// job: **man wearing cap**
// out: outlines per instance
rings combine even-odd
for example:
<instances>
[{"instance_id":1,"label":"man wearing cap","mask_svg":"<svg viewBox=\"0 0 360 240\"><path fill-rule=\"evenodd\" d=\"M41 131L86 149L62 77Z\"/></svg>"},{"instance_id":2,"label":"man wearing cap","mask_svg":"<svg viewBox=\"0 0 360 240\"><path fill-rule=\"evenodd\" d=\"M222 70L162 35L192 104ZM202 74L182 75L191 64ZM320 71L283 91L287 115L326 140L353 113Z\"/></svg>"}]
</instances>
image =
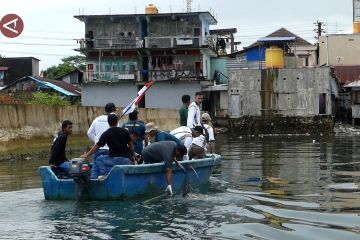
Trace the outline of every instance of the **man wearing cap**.
<instances>
[{"instance_id":1,"label":"man wearing cap","mask_svg":"<svg viewBox=\"0 0 360 240\"><path fill-rule=\"evenodd\" d=\"M145 125L143 121L139 121L138 118L138 113L136 110L129 114L129 121L123 124L122 127L128 130L129 132L129 134L131 134L135 132L139 137L135 143L134 144L134 149L136 153L140 155L142 154L143 146L144 145L143 143L145 139L145 145L147 145L147 139L148 139L145 132Z\"/></svg>"},{"instance_id":2,"label":"man wearing cap","mask_svg":"<svg viewBox=\"0 0 360 240\"><path fill-rule=\"evenodd\" d=\"M142 154L145 164L164 162L166 170L166 178L168 186L165 191L169 191L172 195L172 177L173 179L172 164L174 160L179 168L181 168L185 173L186 171L178 161L182 161L185 154L187 154L187 148L183 145L178 145L173 141L160 141L162 142L157 142L145 147Z\"/></svg>"},{"instance_id":3,"label":"man wearing cap","mask_svg":"<svg viewBox=\"0 0 360 240\"><path fill-rule=\"evenodd\" d=\"M108 115L112 113L115 113L117 109L116 108L114 103L107 103L105 106L105 113L94 120L91 125L87 132L89 139L93 141L92 142L96 143L99 141L100 137L105 131L109 129L108 119ZM94 154L93 157L93 161L95 161L97 157L101 156L102 155L109 155L109 147L106 145L97 150Z\"/></svg>"},{"instance_id":4,"label":"man wearing cap","mask_svg":"<svg viewBox=\"0 0 360 240\"><path fill-rule=\"evenodd\" d=\"M173 141L178 145L182 145L182 143L179 139L172 135L168 133L163 131L159 131L157 126L152 122L151 122L147 124L146 123L145 129L146 127L146 131L145 132L151 137L155 137L155 142L168 141Z\"/></svg>"},{"instance_id":5,"label":"man wearing cap","mask_svg":"<svg viewBox=\"0 0 360 240\"><path fill-rule=\"evenodd\" d=\"M201 117L201 125L204 129L205 133L208 137L207 142L208 142L205 150L209 150L211 154L215 153L216 149L215 141L214 132L211 122L212 119L208 113L203 113Z\"/></svg>"},{"instance_id":6,"label":"man wearing cap","mask_svg":"<svg viewBox=\"0 0 360 240\"><path fill-rule=\"evenodd\" d=\"M91 178L96 179L100 176L106 176L111 170L114 165L127 165L136 164L135 155L133 144L128 131L125 129L118 127L118 123L119 119L116 114L109 114L107 118L108 118L108 123L111 127L103 133L100 137L98 142L86 153L79 157L87 158L97 150L107 144L109 148L109 155L103 155L99 157L93 161L93 166L91 172Z\"/></svg>"},{"instance_id":7,"label":"man wearing cap","mask_svg":"<svg viewBox=\"0 0 360 240\"><path fill-rule=\"evenodd\" d=\"M203 96L201 92L196 92L195 97L195 101L190 104L188 109L187 126L188 127L192 129L194 129L195 126L200 124L200 117L201 113L200 111L200 107L203 101Z\"/></svg>"}]
</instances>

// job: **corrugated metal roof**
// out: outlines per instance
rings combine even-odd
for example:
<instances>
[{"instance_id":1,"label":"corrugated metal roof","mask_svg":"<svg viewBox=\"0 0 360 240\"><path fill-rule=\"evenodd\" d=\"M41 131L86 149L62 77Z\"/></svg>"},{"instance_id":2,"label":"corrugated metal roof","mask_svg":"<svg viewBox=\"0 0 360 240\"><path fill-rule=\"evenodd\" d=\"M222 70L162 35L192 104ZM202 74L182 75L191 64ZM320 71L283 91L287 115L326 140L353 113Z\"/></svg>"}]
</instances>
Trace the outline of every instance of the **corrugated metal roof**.
<instances>
[{"instance_id":1,"label":"corrugated metal roof","mask_svg":"<svg viewBox=\"0 0 360 240\"><path fill-rule=\"evenodd\" d=\"M356 87L360 87L360 80L357 81L353 82L352 82L344 86L345 87L351 88Z\"/></svg>"},{"instance_id":2,"label":"corrugated metal roof","mask_svg":"<svg viewBox=\"0 0 360 240\"><path fill-rule=\"evenodd\" d=\"M26 76L9 85L2 89L5 89L14 85L20 82L25 81L30 78L32 80L36 82L42 86L48 88L50 88L64 95L69 96L81 96L81 89L75 86L62 81L57 80L45 79L40 77L30 76Z\"/></svg>"},{"instance_id":3,"label":"corrugated metal roof","mask_svg":"<svg viewBox=\"0 0 360 240\"><path fill-rule=\"evenodd\" d=\"M75 92L69 91L58 85L61 85L61 81L55 80L44 79L39 77L34 77L30 76L28 77L35 81L36 81L41 84L43 84L49 88L50 88L67 96L80 96L80 94ZM60 83L57 83L58 82Z\"/></svg>"},{"instance_id":4,"label":"corrugated metal roof","mask_svg":"<svg viewBox=\"0 0 360 240\"><path fill-rule=\"evenodd\" d=\"M259 39L258 42L280 42L291 41L295 41L296 39L296 37L292 36L290 37L267 37Z\"/></svg>"},{"instance_id":5,"label":"corrugated metal roof","mask_svg":"<svg viewBox=\"0 0 360 240\"><path fill-rule=\"evenodd\" d=\"M348 65L344 66L334 66L334 73L339 80L339 83L342 84L348 84L355 81L360 80L360 65Z\"/></svg>"}]
</instances>

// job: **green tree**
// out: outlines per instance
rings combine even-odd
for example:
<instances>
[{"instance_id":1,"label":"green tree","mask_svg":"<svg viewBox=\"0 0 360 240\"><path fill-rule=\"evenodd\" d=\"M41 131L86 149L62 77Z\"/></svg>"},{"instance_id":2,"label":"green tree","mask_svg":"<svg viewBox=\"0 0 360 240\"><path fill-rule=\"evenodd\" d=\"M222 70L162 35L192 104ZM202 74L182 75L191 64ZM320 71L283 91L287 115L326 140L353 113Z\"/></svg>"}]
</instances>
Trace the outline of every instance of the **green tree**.
<instances>
[{"instance_id":1,"label":"green tree","mask_svg":"<svg viewBox=\"0 0 360 240\"><path fill-rule=\"evenodd\" d=\"M76 55L77 56L72 56L64 58L61 59L62 63L50 67L43 71L43 74L45 78L51 79L55 79L60 77L76 69L77 68L84 71L85 69L86 58L84 56Z\"/></svg>"}]
</instances>

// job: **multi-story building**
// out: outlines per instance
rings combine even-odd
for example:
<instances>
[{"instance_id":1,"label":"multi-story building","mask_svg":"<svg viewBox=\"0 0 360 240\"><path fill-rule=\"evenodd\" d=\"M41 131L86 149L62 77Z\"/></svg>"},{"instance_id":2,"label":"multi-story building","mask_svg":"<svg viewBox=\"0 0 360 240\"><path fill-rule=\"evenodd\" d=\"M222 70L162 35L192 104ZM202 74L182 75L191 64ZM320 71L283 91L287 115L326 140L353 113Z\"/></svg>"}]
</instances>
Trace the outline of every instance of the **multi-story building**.
<instances>
[{"instance_id":1,"label":"multi-story building","mask_svg":"<svg viewBox=\"0 0 360 240\"><path fill-rule=\"evenodd\" d=\"M217 23L216 19L208 12L191 12L189 13L166 13L144 14L108 15L83 15L74 17L85 23L85 39L80 40L80 47L79 51L86 55L87 59L86 71L82 88L82 104L86 106L100 106L109 101L113 101L119 106L125 106L135 97L137 92L147 81L152 80L156 81L147 94L141 107L154 108L178 108L181 104L181 96L186 93L193 96L196 91L200 91L202 86L210 83L210 57L216 55L213 38L209 34L209 26Z\"/></svg>"}]
</instances>

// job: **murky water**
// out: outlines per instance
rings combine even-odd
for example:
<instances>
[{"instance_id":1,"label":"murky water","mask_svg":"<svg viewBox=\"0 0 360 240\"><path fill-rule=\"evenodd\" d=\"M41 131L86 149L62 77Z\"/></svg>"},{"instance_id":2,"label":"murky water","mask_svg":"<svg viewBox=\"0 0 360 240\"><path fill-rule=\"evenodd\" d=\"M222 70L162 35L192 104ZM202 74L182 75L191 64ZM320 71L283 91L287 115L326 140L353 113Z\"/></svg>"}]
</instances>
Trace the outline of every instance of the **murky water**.
<instances>
[{"instance_id":1,"label":"murky water","mask_svg":"<svg viewBox=\"0 0 360 240\"><path fill-rule=\"evenodd\" d=\"M319 239L360 239L360 136L342 136L314 138L309 136L289 136L245 137L244 138L221 136L219 149L223 156L223 164L212 174L209 192L203 193L192 193L187 199L180 196L160 198L145 204L143 199L124 202L93 202L77 203L73 201L45 201L36 172L37 166L46 163L46 153L22 155L17 160L14 154L11 161L0 161L0 239L169 239Z\"/></svg>"}]
</instances>

